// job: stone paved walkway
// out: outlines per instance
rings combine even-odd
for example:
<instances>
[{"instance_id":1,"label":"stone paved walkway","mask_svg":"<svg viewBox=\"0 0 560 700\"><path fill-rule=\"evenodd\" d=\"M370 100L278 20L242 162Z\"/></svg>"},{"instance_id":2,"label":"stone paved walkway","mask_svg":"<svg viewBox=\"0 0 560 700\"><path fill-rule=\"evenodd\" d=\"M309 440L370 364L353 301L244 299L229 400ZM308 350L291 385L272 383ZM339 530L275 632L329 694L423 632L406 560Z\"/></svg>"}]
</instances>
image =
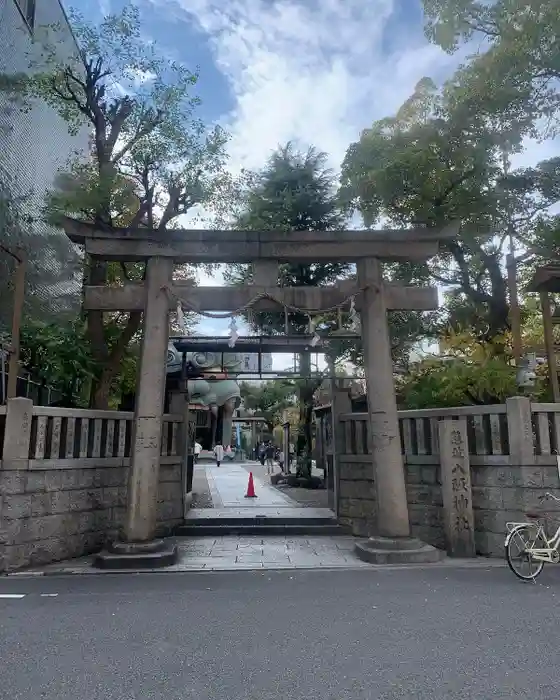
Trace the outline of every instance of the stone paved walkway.
<instances>
[{"instance_id":1,"label":"stone paved walkway","mask_svg":"<svg viewBox=\"0 0 560 700\"><path fill-rule=\"evenodd\" d=\"M219 467L206 465L206 476L212 497L214 509L235 508L250 508L260 510L270 508L274 509L299 507L299 504L280 492L255 474L253 474L255 490L258 498L252 499L245 498L248 482L248 472L243 463L225 463Z\"/></svg>"},{"instance_id":2,"label":"stone paved walkway","mask_svg":"<svg viewBox=\"0 0 560 700\"><path fill-rule=\"evenodd\" d=\"M353 554L354 538L348 536L294 537L276 536L239 536L180 538L175 538L179 549L179 562L174 565L155 572L220 571L275 569L367 568L371 565L362 562ZM91 567L92 557L86 556L37 568L32 571L21 572L13 575L40 575L103 574L119 573L112 570L98 570Z\"/></svg>"},{"instance_id":3,"label":"stone paved walkway","mask_svg":"<svg viewBox=\"0 0 560 700\"><path fill-rule=\"evenodd\" d=\"M350 536L293 537L277 536L229 536L219 537L175 538L179 548L179 563L164 569L127 571L103 570L91 568L91 557L82 557L7 575L13 577L53 575L101 575L145 573L213 572L224 571L317 570L368 569L372 571L387 571L398 569L448 568L452 569L473 568L490 569L506 567L503 560L482 558L466 559L446 558L437 563L421 565L374 565L362 562L353 554L354 538Z\"/></svg>"}]
</instances>

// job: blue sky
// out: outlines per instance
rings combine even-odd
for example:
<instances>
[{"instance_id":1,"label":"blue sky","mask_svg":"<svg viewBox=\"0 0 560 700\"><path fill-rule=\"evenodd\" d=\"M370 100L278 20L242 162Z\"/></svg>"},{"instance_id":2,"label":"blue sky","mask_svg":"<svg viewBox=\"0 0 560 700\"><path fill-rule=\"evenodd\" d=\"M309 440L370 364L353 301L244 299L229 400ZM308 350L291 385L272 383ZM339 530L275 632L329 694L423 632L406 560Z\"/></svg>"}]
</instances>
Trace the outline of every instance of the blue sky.
<instances>
[{"instance_id":1,"label":"blue sky","mask_svg":"<svg viewBox=\"0 0 560 700\"><path fill-rule=\"evenodd\" d=\"M200 70L198 93L202 100L199 115L209 123L219 122L231 133L230 164L233 171L242 167L259 168L278 144L292 140L304 147L313 145L329 153L332 167L338 169L349 144L375 120L393 113L412 92L417 81L427 74L437 81L443 81L459 63L460 57L450 56L427 42L423 34L420 0L138 0L146 37L153 40L172 57ZM74 0L74 4L92 20L123 6L124 0ZM549 144L531 144L521 159L528 164L552 155ZM212 322L201 323L200 332L225 334L227 323ZM206 284L220 284L219 279L202 281Z\"/></svg>"}]
</instances>

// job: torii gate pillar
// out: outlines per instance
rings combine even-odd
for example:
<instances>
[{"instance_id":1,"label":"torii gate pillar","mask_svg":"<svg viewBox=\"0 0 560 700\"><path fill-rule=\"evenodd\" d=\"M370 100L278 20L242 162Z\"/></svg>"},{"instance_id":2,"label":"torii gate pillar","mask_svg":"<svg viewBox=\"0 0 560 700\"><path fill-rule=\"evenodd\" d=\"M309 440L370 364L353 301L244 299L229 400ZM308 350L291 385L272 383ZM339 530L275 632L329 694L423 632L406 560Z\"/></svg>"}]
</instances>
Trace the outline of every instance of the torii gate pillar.
<instances>
[{"instance_id":1,"label":"torii gate pillar","mask_svg":"<svg viewBox=\"0 0 560 700\"><path fill-rule=\"evenodd\" d=\"M100 568L136 568L140 566L161 567L175 563L177 556L177 547L165 540L155 539L157 520L157 499L165 390L165 372L169 333L169 301L166 291L172 283L173 257L153 257L148 260L146 269L144 317L132 436L126 519L124 526L124 541L114 543L96 557L94 564Z\"/></svg>"},{"instance_id":2,"label":"torii gate pillar","mask_svg":"<svg viewBox=\"0 0 560 700\"><path fill-rule=\"evenodd\" d=\"M375 563L437 562L442 556L440 550L411 537L409 519L403 459L401 449L390 340L381 263L377 258L367 258L357 262L358 283L365 288L361 311L362 338L368 402L368 429L372 462L371 466L377 494L377 531L375 536L356 545L356 553L361 559Z\"/></svg>"}]
</instances>

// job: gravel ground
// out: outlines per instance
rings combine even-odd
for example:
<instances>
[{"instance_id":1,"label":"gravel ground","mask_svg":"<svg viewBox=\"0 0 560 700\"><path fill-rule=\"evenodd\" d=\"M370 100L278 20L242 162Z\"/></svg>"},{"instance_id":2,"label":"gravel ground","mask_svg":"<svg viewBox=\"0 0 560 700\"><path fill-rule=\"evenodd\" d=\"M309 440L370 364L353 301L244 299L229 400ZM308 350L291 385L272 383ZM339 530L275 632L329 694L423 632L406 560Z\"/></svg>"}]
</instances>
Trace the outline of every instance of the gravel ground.
<instances>
[{"instance_id":1,"label":"gravel ground","mask_svg":"<svg viewBox=\"0 0 560 700\"><path fill-rule=\"evenodd\" d=\"M311 489L290 487L285 484L273 486L285 495L298 503L307 506L321 508L328 508L328 493L327 489ZM253 463L248 463L243 465L248 472L252 471L254 474L268 483L266 472L266 466L262 466L258 461ZM279 471L279 467L275 465L275 473Z\"/></svg>"},{"instance_id":2,"label":"gravel ground","mask_svg":"<svg viewBox=\"0 0 560 700\"><path fill-rule=\"evenodd\" d=\"M311 489L291 487L284 485L279 485L275 487L285 495L303 505L318 508L329 508L328 499L328 489Z\"/></svg>"}]
</instances>

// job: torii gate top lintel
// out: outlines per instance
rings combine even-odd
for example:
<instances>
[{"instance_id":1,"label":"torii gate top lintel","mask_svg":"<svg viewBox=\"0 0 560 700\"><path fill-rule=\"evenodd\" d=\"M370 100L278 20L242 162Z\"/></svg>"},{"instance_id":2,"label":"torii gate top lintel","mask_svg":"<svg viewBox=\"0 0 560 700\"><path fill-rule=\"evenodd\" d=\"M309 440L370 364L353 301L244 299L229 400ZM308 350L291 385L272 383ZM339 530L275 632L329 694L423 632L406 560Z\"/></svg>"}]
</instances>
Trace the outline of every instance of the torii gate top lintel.
<instances>
[{"instance_id":1,"label":"torii gate top lintel","mask_svg":"<svg viewBox=\"0 0 560 700\"><path fill-rule=\"evenodd\" d=\"M146 260L151 257L173 258L177 262L234 262L251 263L258 260L273 260L280 262L356 261L368 256L385 260L425 260L437 254L440 242L456 237L460 228L460 222L452 222L441 228L390 229L384 230L302 231L268 231L180 229L161 230L144 228L106 228L66 217L61 224L72 242L85 246L86 253L109 260L130 262Z\"/></svg>"}]
</instances>

